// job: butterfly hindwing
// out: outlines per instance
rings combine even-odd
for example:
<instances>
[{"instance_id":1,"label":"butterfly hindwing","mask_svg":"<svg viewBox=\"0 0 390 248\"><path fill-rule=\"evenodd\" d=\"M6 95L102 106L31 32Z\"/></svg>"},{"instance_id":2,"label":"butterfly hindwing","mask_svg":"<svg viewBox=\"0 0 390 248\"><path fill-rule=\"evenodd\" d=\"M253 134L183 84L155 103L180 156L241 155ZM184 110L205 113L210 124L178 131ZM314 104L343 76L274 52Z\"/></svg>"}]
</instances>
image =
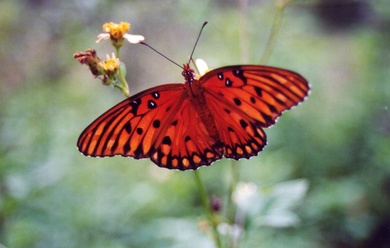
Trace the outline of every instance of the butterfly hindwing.
<instances>
[{"instance_id":1,"label":"butterfly hindwing","mask_svg":"<svg viewBox=\"0 0 390 248\"><path fill-rule=\"evenodd\" d=\"M248 158L255 155L262 150L266 143L266 135L262 129L260 123L243 114L222 101L210 96L206 96L207 102L211 112L212 112L219 134L220 139L224 145L224 156L230 158L236 159L237 160L241 158Z\"/></svg>"},{"instance_id":2,"label":"butterfly hindwing","mask_svg":"<svg viewBox=\"0 0 390 248\"><path fill-rule=\"evenodd\" d=\"M156 144L158 144L155 150L150 157L157 165L171 169L177 169L181 170L194 169L202 165L208 165L222 157L223 151L217 141L211 138L204 124L195 110L188 98L185 98L174 112L174 114L168 124L168 128L163 132L161 132L158 139L163 141Z\"/></svg>"}]
</instances>

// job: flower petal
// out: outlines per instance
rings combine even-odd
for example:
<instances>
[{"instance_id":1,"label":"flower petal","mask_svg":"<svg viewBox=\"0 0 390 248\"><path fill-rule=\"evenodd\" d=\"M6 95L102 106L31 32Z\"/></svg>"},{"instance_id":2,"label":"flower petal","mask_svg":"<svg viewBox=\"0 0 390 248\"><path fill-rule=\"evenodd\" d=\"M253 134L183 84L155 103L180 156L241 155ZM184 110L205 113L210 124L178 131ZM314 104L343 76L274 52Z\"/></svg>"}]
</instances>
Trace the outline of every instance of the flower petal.
<instances>
[{"instance_id":1,"label":"flower petal","mask_svg":"<svg viewBox=\"0 0 390 248\"><path fill-rule=\"evenodd\" d=\"M127 41L131 43L136 44L144 40L145 40L144 36L140 35L134 35L128 34L124 34L124 36L123 36Z\"/></svg>"},{"instance_id":2,"label":"flower petal","mask_svg":"<svg viewBox=\"0 0 390 248\"><path fill-rule=\"evenodd\" d=\"M97 38L96 43L98 43L102 41L110 38L110 34L108 33L102 33L97 36L98 40Z\"/></svg>"},{"instance_id":3,"label":"flower petal","mask_svg":"<svg viewBox=\"0 0 390 248\"><path fill-rule=\"evenodd\" d=\"M209 69L206 62L202 59L196 59L195 63L200 75L201 76L202 76L208 72L209 70Z\"/></svg>"}]
</instances>

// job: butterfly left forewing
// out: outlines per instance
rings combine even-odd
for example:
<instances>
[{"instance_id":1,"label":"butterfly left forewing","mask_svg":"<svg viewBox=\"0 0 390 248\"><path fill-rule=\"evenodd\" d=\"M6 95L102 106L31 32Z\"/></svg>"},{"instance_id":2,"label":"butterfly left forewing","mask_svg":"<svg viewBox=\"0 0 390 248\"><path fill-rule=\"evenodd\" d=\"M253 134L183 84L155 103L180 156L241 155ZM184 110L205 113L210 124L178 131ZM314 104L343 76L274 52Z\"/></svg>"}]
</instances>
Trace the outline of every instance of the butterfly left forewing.
<instances>
[{"instance_id":1,"label":"butterfly left forewing","mask_svg":"<svg viewBox=\"0 0 390 248\"><path fill-rule=\"evenodd\" d=\"M121 102L103 114L87 127L80 136L77 145L80 151L85 155L96 157L115 156L115 155L130 156L138 159L149 157L150 152L154 148L155 138L160 130L164 128L163 121L166 116L180 103L179 100L183 93L183 84L170 84L152 88L137 94Z\"/></svg>"},{"instance_id":2,"label":"butterfly left forewing","mask_svg":"<svg viewBox=\"0 0 390 248\"><path fill-rule=\"evenodd\" d=\"M222 157L223 153L222 146L210 136L204 124L200 119L184 90L184 84L164 85L146 90L123 101L112 108L99 117L83 131L79 138L77 145L80 151L85 155L96 157L102 157L119 155L132 157L137 159L144 158L149 158L160 167L183 170L195 169L203 165L208 165Z\"/></svg>"}]
</instances>

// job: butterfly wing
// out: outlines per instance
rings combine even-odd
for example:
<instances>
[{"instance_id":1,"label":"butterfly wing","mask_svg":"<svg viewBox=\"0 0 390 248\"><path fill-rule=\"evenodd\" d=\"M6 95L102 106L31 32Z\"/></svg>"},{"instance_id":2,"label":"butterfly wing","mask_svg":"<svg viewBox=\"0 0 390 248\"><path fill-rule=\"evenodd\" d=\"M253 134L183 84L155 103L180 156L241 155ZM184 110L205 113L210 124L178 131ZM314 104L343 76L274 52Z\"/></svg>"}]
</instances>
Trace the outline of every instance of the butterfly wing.
<instances>
[{"instance_id":1,"label":"butterfly wing","mask_svg":"<svg viewBox=\"0 0 390 248\"><path fill-rule=\"evenodd\" d=\"M248 65L243 65L239 66L229 66L216 69L209 72L200 78L199 82L205 91L205 96L207 104L214 118L221 140L225 145L225 149L224 156L235 159L244 158L248 158L255 155L262 150L266 143L266 136L262 128L268 127L275 123L278 117L286 110L294 106L303 101L308 94L309 90L308 82L301 76L294 72L278 68L264 66Z\"/></svg>"},{"instance_id":2,"label":"butterfly wing","mask_svg":"<svg viewBox=\"0 0 390 248\"><path fill-rule=\"evenodd\" d=\"M157 87L144 91L125 100L116 105L96 119L92 124L87 127L79 137L77 145L80 151L85 155L96 157L115 156L115 155L130 156L136 158L146 158L153 147L154 142L153 137L157 134L158 130L161 126L161 120L166 113L177 105L182 94L182 85L178 84L171 84Z\"/></svg>"},{"instance_id":3,"label":"butterfly wing","mask_svg":"<svg viewBox=\"0 0 390 248\"><path fill-rule=\"evenodd\" d=\"M199 115L199 106L195 107L189 96L190 88L187 84L171 84L155 87L140 93L123 101L109 110L98 118L82 132L78 141L78 148L83 154L95 157L100 157L120 155L133 157L137 159L144 158L149 158L160 167L183 170L194 169L202 165L208 165L224 156L235 159L248 158L258 153L266 145L266 136L262 128L272 125L284 110L288 109L302 101L308 93L309 88L305 79L294 72L276 68L261 66L230 66L217 69L209 72L199 79L198 86L203 94L205 104L199 100L200 108L209 110L215 124L219 139L215 139L215 134L211 135Z\"/></svg>"},{"instance_id":4,"label":"butterfly wing","mask_svg":"<svg viewBox=\"0 0 390 248\"><path fill-rule=\"evenodd\" d=\"M153 162L162 167L184 170L189 169L195 169L201 165L209 164L222 157L223 151L210 136L195 110L191 105L187 95L184 84L169 84L152 88L135 95L123 101L112 108L99 117L83 131L79 138L77 145L82 154L97 157L102 157L119 155L132 157L137 159L150 157Z\"/></svg>"}]
</instances>

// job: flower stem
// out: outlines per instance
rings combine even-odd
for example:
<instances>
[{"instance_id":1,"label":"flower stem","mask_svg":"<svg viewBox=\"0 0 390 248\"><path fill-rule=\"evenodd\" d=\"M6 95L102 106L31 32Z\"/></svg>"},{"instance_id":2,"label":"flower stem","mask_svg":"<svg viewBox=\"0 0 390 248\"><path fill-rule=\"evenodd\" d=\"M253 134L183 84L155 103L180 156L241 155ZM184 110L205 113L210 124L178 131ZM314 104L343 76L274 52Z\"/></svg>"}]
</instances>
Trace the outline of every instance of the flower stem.
<instances>
[{"instance_id":1,"label":"flower stem","mask_svg":"<svg viewBox=\"0 0 390 248\"><path fill-rule=\"evenodd\" d=\"M115 85L115 87L119 88L124 95L128 98L131 96L127 81L121 68L121 66L119 66L118 71L119 79L120 84L119 85ZM115 47L116 53L116 57L119 58L119 55L120 47Z\"/></svg>"},{"instance_id":2,"label":"flower stem","mask_svg":"<svg viewBox=\"0 0 390 248\"><path fill-rule=\"evenodd\" d=\"M200 194L202 201L204 207L210 224L212 228L212 235L217 247L222 248L222 245L220 237L217 228L217 224L213 215L211 208L208 194L202 181L198 170L195 170L194 173L197 186L200 192Z\"/></svg>"}]
</instances>

